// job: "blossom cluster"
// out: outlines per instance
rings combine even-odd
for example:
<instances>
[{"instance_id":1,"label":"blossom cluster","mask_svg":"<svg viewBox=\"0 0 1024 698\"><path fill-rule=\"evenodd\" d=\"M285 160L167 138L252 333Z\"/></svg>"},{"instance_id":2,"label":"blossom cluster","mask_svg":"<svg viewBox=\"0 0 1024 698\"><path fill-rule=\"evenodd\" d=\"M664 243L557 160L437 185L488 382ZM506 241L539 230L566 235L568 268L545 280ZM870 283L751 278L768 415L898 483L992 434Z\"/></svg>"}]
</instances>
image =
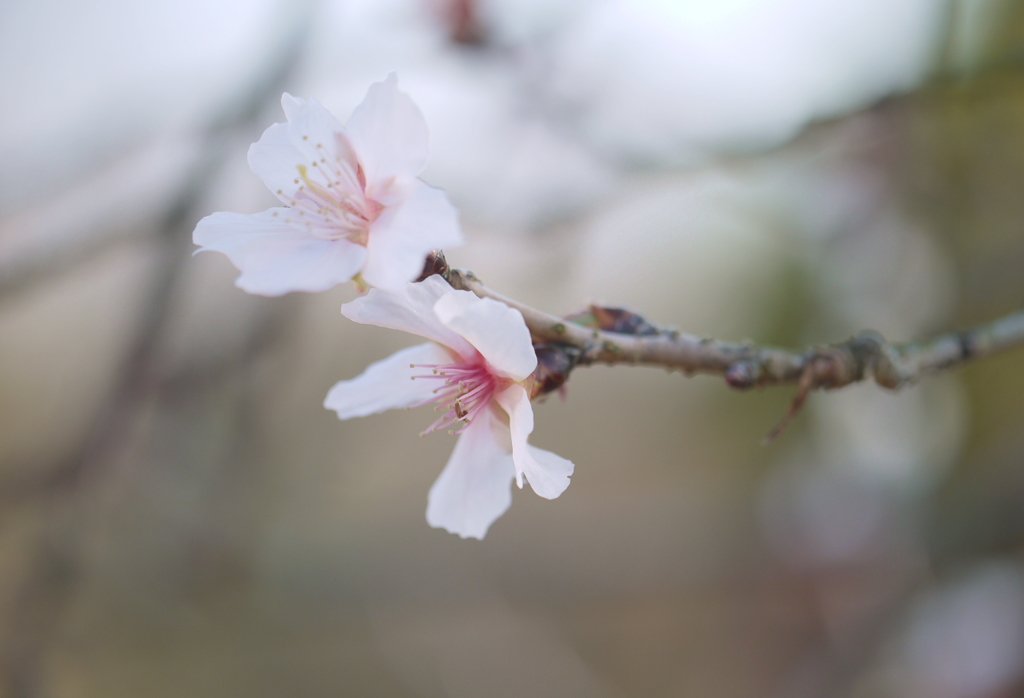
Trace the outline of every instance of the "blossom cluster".
<instances>
[{"instance_id":1,"label":"blossom cluster","mask_svg":"<svg viewBox=\"0 0 1024 698\"><path fill-rule=\"evenodd\" d=\"M342 314L353 321L405 331L429 340L371 364L360 376L333 385L323 404L344 419L369 415L389 409L433 405L441 415L423 433L444 430L459 435L450 459L428 494L427 522L463 537L483 538L491 524L510 507L512 480L521 488L525 480L540 497L557 498L568 485L573 463L527 442L534 425L530 391L538 361L529 330L519 311L495 300L452 288L439 274L418 281L429 252L463 243L457 212L444 193L419 179L429 155L426 120L412 100L399 90L394 72L383 81L374 84L344 126L316 100L305 101L284 93L281 103L288 121L270 126L248 152L249 165L284 205L257 214L215 213L199 221L193 237L200 250L223 252L241 272L235 284L249 293L274 296L296 291L322 291L351 280L365 294L342 307Z\"/></svg>"}]
</instances>

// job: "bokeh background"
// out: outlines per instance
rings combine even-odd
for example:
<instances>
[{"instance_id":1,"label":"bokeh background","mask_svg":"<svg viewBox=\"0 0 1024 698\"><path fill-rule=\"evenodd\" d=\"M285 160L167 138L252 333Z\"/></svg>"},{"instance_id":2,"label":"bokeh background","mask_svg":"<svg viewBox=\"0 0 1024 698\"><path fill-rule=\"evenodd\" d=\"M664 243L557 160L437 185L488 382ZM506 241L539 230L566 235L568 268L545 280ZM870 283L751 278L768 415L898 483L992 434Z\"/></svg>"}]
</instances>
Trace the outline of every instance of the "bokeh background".
<instances>
[{"instance_id":1,"label":"bokeh background","mask_svg":"<svg viewBox=\"0 0 1024 698\"><path fill-rule=\"evenodd\" d=\"M433 155L424 177L459 206L469 243L447 256L497 289L548 311L568 314L596 301L630 307L657 323L715 337L797 346L841 340L869 327L896 341L991 321L1024 302L1024 2L1005 0L97 0L5 0L0 6L0 695L21 698L400 696L420 697L623 696L984 698L1024 695L1024 354L1008 352L893 394L869 385L816 395L782 437L766 447L759 441L786 409L791 388L734 393L719 379L624 367L577 370L566 397L539 404L534 442L577 463L571 487L554 502L522 490L483 541L461 540L424 523L425 495L453 446L447 435L416 436L432 418L416 410L341 422L320 406L328 387L416 338L347 322L337 311L352 289L272 299L248 296L231 285L236 272L220 254L191 255L194 223L215 210L258 212L274 201L245 163L246 148L281 115L280 92L318 98L344 120L371 84L393 69L430 124Z\"/></svg>"}]
</instances>

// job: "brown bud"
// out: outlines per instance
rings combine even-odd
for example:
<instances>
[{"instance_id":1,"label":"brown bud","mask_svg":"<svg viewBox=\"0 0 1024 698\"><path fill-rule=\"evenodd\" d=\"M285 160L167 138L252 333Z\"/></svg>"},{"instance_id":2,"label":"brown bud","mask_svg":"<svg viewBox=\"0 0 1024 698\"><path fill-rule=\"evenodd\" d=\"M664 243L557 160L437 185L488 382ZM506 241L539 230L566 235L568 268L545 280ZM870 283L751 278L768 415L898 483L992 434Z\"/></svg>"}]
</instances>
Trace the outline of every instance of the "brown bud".
<instances>
[{"instance_id":1,"label":"brown bud","mask_svg":"<svg viewBox=\"0 0 1024 698\"><path fill-rule=\"evenodd\" d=\"M534 373L534 381L530 396L532 398L549 393L560 388L567 380L569 375L581 356L581 350L574 346L554 343L533 345L539 362Z\"/></svg>"},{"instance_id":2,"label":"brown bud","mask_svg":"<svg viewBox=\"0 0 1024 698\"><path fill-rule=\"evenodd\" d=\"M642 316L629 310L621 308L611 308L591 305L589 310L567 316L567 320L586 327L611 332L626 334L647 336L660 334L660 330L646 321Z\"/></svg>"},{"instance_id":3,"label":"brown bud","mask_svg":"<svg viewBox=\"0 0 1024 698\"><path fill-rule=\"evenodd\" d=\"M417 282L422 281L437 273L446 279L449 268L442 250L433 250L426 258L422 272L416 280Z\"/></svg>"},{"instance_id":4,"label":"brown bud","mask_svg":"<svg viewBox=\"0 0 1024 698\"><path fill-rule=\"evenodd\" d=\"M750 361L744 360L740 360L729 366L724 375L725 380L730 387L743 390L753 388L756 384L760 373L756 364Z\"/></svg>"}]
</instances>

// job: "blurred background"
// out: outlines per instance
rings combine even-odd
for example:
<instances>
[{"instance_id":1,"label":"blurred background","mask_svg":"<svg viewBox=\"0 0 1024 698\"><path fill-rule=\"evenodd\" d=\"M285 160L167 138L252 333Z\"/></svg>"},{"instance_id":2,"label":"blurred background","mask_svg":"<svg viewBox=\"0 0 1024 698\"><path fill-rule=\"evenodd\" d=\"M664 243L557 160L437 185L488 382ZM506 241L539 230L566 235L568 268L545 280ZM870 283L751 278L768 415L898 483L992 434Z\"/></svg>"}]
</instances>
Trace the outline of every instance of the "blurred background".
<instances>
[{"instance_id":1,"label":"blurred background","mask_svg":"<svg viewBox=\"0 0 1024 698\"><path fill-rule=\"evenodd\" d=\"M818 394L777 442L759 445L792 397L789 387L736 394L717 379L629 367L578 369L565 399L540 404L533 442L576 462L572 486L554 502L522 490L483 541L462 540L425 524L426 494L454 444L448 435L416 436L432 417L408 410L342 423L320 406L329 386L418 338L345 321L337 311L352 289L271 299L246 295L231 285L236 272L221 254L191 255L194 223L213 211L259 212L275 202L246 164L246 147L282 115L280 92L318 98L344 121L371 83L393 70L427 116L434 154L424 177L459 206L469 243L447 255L497 289L552 313L572 313L595 301L631 307L654 322L709 336L793 346L839 341L869 327L896 341L987 322L1021 307L1024 291L1024 2L1007 0L151 0L4 0L0 19L0 696L53 698L386 696L409 697L625 696L982 698L1024 694L1024 354L1009 352L891 394L871 385Z\"/></svg>"}]
</instances>

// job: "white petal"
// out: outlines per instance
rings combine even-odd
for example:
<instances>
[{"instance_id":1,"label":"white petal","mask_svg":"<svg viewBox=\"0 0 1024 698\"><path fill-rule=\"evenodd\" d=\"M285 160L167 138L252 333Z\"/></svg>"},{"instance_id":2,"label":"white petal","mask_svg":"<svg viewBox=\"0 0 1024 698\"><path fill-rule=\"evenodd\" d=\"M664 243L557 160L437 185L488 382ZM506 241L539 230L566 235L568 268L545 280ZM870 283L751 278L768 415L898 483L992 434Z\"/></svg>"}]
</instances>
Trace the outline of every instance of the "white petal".
<instances>
[{"instance_id":1,"label":"white petal","mask_svg":"<svg viewBox=\"0 0 1024 698\"><path fill-rule=\"evenodd\" d=\"M285 91L282 95L281 102L282 108L288 121L295 121L305 116L309 108L309 102L304 99L295 97Z\"/></svg>"},{"instance_id":2,"label":"white petal","mask_svg":"<svg viewBox=\"0 0 1024 698\"><path fill-rule=\"evenodd\" d=\"M548 499L555 499L568 487L574 468L573 462L549 451L527 444L528 453L534 464L532 468L534 475L527 474L527 479L532 489L539 495Z\"/></svg>"},{"instance_id":3,"label":"white petal","mask_svg":"<svg viewBox=\"0 0 1024 698\"><path fill-rule=\"evenodd\" d=\"M355 378L338 382L329 391L324 402L324 407L336 411L340 420L364 416L395 408L403 408L429 399L438 385L437 381L427 380L413 380L413 376L423 374L428 371L422 368L412 368L409 364L440 364L450 362L452 358L448 351L434 343L425 343L401 350L387 358L373 363L361 374Z\"/></svg>"},{"instance_id":4,"label":"white petal","mask_svg":"<svg viewBox=\"0 0 1024 698\"><path fill-rule=\"evenodd\" d=\"M366 258L366 249L345 240L329 241L311 236L297 224L293 224L294 212L286 208L276 208L256 214L221 212L205 217L197 225L192 238L202 251L218 251L224 253L242 273L236 280L236 285L249 293L274 296L294 291L322 291L349 280L362 268Z\"/></svg>"},{"instance_id":5,"label":"white petal","mask_svg":"<svg viewBox=\"0 0 1024 698\"><path fill-rule=\"evenodd\" d=\"M374 288L366 295L343 305L341 311L343 315L356 322L390 328L412 333L434 341L451 349L462 358L471 358L477 355L472 346L459 335L446 327L438 320L433 311L434 304L446 294L456 293L441 276L434 275L421 282L407 284L395 292Z\"/></svg>"},{"instance_id":6,"label":"white petal","mask_svg":"<svg viewBox=\"0 0 1024 698\"><path fill-rule=\"evenodd\" d=\"M483 355L495 373L520 382L536 369L537 360L529 332L520 312L500 302L486 298L482 299L469 292L459 292L446 295L437 302L433 310L443 324L463 337Z\"/></svg>"},{"instance_id":7,"label":"white petal","mask_svg":"<svg viewBox=\"0 0 1024 698\"><path fill-rule=\"evenodd\" d=\"M369 256L362 276L370 285L386 289L395 289L417 278L423 269L425 257L434 249L450 248L463 244L463 238L458 219L458 212L441 191L416 180L407 198L395 206L386 208L370 228L367 245Z\"/></svg>"},{"instance_id":8,"label":"white petal","mask_svg":"<svg viewBox=\"0 0 1024 698\"><path fill-rule=\"evenodd\" d=\"M257 142L250 147L247 157L250 167L283 202L290 203L304 184L302 174L323 187L331 182L342 181L346 190L355 191L361 189L355 175L357 164L345 138L343 126L333 115L316 100L303 101L285 93L281 99L288 121L271 125Z\"/></svg>"},{"instance_id":9,"label":"white petal","mask_svg":"<svg viewBox=\"0 0 1024 698\"><path fill-rule=\"evenodd\" d=\"M486 410L460 435L446 467L430 489L426 517L431 526L445 529L462 537L483 538L491 524L509 508L512 499L511 486L515 473L512 456L508 454L494 427L503 431L503 426L494 422L494 417Z\"/></svg>"},{"instance_id":10,"label":"white petal","mask_svg":"<svg viewBox=\"0 0 1024 698\"><path fill-rule=\"evenodd\" d=\"M384 81L371 85L362 103L356 108L346 124L346 129L365 172L367 185L366 192L369 197L385 205L394 204L396 193L418 176L425 166L429 155L427 125L422 113L412 100L398 89L396 75L392 71Z\"/></svg>"},{"instance_id":11,"label":"white petal","mask_svg":"<svg viewBox=\"0 0 1024 698\"><path fill-rule=\"evenodd\" d=\"M514 384L495 396L495 400L508 413L512 448L517 480L521 488L524 475L533 490L542 497L549 499L557 498L569 485L569 478L574 468L573 463L553 453L527 445L527 439L534 426L533 413L526 390L520 385Z\"/></svg>"}]
</instances>

